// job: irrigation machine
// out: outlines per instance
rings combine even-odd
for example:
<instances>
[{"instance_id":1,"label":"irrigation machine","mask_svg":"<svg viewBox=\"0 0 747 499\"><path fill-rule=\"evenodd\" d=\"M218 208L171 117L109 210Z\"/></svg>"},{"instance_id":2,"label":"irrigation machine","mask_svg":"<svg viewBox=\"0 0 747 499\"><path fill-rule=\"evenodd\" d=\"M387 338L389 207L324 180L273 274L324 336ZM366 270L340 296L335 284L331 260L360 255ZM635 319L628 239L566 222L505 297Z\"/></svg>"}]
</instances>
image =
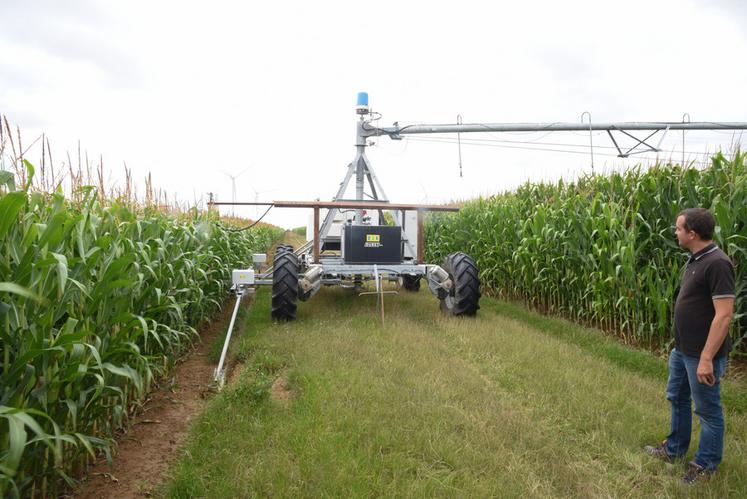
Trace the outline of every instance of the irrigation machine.
<instances>
[{"instance_id":1,"label":"irrigation machine","mask_svg":"<svg viewBox=\"0 0 747 499\"><path fill-rule=\"evenodd\" d=\"M254 285L272 285L272 318L279 321L296 319L297 302L309 300L323 286L339 286L360 292L364 282L373 280L376 289L369 294L397 293L384 290L383 281L399 282L400 288L409 291L418 291L424 278L430 291L437 297L444 312L458 316L474 316L479 309L480 285L477 266L469 255L459 252L448 255L441 264L431 264L423 262L423 212L428 211L458 211L459 207L448 205L398 204L389 202L365 152L369 137L383 135L383 129L371 126L367 93L359 93L357 102L356 153L332 202L277 201L263 204L281 208L304 208L313 210L313 221L307 229L309 241L298 249L283 245L277 248L271 267L262 273L253 274L249 271L235 271L235 287ZM355 181L355 198L346 200L343 196L354 177ZM261 261L261 256L255 256L255 261ZM322 222L320 214L326 211Z\"/></svg>"}]
</instances>

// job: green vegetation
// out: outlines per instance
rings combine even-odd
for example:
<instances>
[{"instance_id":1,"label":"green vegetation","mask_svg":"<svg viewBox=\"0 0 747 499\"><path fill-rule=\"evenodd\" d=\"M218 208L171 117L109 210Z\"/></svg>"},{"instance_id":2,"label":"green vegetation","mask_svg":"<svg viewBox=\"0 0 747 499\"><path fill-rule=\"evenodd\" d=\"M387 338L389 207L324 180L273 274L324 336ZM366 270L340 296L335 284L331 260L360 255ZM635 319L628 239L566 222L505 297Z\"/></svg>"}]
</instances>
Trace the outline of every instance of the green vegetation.
<instances>
[{"instance_id":1,"label":"green vegetation","mask_svg":"<svg viewBox=\"0 0 747 499\"><path fill-rule=\"evenodd\" d=\"M301 226L303 227L297 227L292 229L292 232L304 237L306 236L306 230L307 230L305 226Z\"/></svg>"},{"instance_id":2,"label":"green vegetation","mask_svg":"<svg viewBox=\"0 0 747 499\"><path fill-rule=\"evenodd\" d=\"M620 336L628 343L645 345L654 349L664 348L671 337L673 299L679 282L679 271L688 256L677 245L673 231L674 218L681 209L700 206L711 209L717 219L716 241L736 263L737 281L736 315L731 333L738 351L747 353L747 224L747 173L744 154L737 152L730 161L719 153L713 158L712 165L704 170L659 165L642 172L641 168L605 176L591 175L571 184L526 184L514 192L468 203L460 213L430 216L425 227L427 261L439 261L451 251L466 251L477 261L483 283L503 298L522 301L540 310L596 326Z\"/></svg>"},{"instance_id":3,"label":"green vegetation","mask_svg":"<svg viewBox=\"0 0 747 499\"><path fill-rule=\"evenodd\" d=\"M78 472L97 448L109 453L114 431L127 423L128 417L143 399L154 379L169 369L176 356L196 341L196 327L222 305L233 268L244 265L252 252L265 250L283 231L266 227L244 232L235 232L216 221L194 211L177 218L148 207L138 212L116 202L103 204L92 187L78 193L79 202L70 202L61 195L15 189L14 175L0 170L0 335L2 352L0 360L0 495L56 495L61 481ZM32 185L34 170L27 162L28 186Z\"/></svg>"},{"instance_id":4,"label":"green vegetation","mask_svg":"<svg viewBox=\"0 0 747 499\"><path fill-rule=\"evenodd\" d=\"M740 497L747 485L747 415L726 403L728 427L724 462L712 484L689 490L678 484L685 464L668 465L644 455L642 445L660 440L668 429L668 404L664 398L666 363L651 353L625 347L609 336L485 297L478 317L465 320L443 315L428 291L386 297L386 328L378 321L375 300L330 288L322 290L311 302L299 304L298 321L273 325L269 319L269 290L261 289L246 320L244 336L238 338L237 353L244 364L234 383L213 399L195 427L164 494L173 497L689 497ZM746 394L745 381L726 379L722 387L729 401Z\"/></svg>"}]
</instances>

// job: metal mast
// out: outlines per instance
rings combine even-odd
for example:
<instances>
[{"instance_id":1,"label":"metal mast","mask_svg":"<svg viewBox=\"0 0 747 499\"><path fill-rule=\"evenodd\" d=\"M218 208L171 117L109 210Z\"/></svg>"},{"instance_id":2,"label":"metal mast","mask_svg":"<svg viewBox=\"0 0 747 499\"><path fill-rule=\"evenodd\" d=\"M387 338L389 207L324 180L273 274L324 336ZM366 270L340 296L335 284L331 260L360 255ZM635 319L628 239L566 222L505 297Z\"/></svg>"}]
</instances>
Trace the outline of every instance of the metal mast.
<instances>
[{"instance_id":1,"label":"metal mast","mask_svg":"<svg viewBox=\"0 0 747 499\"><path fill-rule=\"evenodd\" d=\"M369 131L369 125L366 119L370 112L367 93L361 92L358 96L356 112L359 116L359 120L356 125L356 153L353 161L349 164L346 175L333 201L341 201L351 179L355 175L356 196L354 200L359 201L365 201L365 184L367 179L372 194L370 201L381 202L383 210L388 202L383 189L364 151L367 146L367 138L373 136ZM323 240L328 233L338 209L331 209L326 215L320 230L320 236ZM355 209L356 214L354 224L362 224L362 209ZM380 209L380 217L384 217Z\"/></svg>"}]
</instances>

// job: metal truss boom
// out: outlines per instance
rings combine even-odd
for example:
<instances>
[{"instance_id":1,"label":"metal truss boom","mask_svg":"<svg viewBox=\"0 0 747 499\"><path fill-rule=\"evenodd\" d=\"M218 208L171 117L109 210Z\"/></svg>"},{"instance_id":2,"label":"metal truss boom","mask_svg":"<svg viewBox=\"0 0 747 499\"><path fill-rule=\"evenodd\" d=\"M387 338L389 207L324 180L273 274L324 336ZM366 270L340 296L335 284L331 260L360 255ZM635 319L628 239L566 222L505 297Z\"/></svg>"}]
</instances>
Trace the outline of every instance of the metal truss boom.
<instances>
[{"instance_id":1,"label":"metal truss boom","mask_svg":"<svg viewBox=\"0 0 747 499\"><path fill-rule=\"evenodd\" d=\"M363 127L363 132L367 137L387 135L394 140L401 140L403 135L422 134L488 132L551 132L574 131L606 131L618 151L618 157L624 157L650 151L657 152L666 133L671 130L747 130L747 122L686 122L632 122L566 123L561 122L547 123L500 123L484 124L480 123L466 124L428 124L399 126L397 122L391 127L384 127L380 128L367 125ZM615 139L612 132L619 132L635 140L635 145L624 151ZM664 132L657 145L652 145L646 142L660 131ZM636 138L630 131L651 131L644 139ZM635 150L640 146L646 146L641 150Z\"/></svg>"},{"instance_id":2,"label":"metal truss boom","mask_svg":"<svg viewBox=\"0 0 747 499\"><path fill-rule=\"evenodd\" d=\"M367 127L370 136L388 135L393 139L397 139L406 134L490 132L561 131L595 131L650 130L743 130L747 129L747 122L624 122L592 123L571 123L555 122L553 123L504 123L482 124L454 124L412 125L375 128L377 127Z\"/></svg>"}]
</instances>

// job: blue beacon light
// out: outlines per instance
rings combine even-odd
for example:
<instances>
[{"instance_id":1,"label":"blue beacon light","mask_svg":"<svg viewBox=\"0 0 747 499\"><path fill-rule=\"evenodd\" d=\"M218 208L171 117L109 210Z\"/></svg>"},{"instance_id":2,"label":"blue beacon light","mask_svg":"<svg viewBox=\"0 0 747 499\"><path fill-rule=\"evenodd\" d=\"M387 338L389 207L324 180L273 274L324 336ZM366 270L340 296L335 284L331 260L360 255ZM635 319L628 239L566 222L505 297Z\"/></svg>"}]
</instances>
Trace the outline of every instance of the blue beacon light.
<instances>
[{"instance_id":1,"label":"blue beacon light","mask_svg":"<svg viewBox=\"0 0 747 499\"><path fill-rule=\"evenodd\" d=\"M361 114L361 115L369 113L368 96L368 92L359 92L357 95L357 99L356 110L357 114Z\"/></svg>"}]
</instances>

